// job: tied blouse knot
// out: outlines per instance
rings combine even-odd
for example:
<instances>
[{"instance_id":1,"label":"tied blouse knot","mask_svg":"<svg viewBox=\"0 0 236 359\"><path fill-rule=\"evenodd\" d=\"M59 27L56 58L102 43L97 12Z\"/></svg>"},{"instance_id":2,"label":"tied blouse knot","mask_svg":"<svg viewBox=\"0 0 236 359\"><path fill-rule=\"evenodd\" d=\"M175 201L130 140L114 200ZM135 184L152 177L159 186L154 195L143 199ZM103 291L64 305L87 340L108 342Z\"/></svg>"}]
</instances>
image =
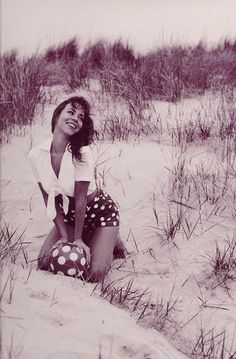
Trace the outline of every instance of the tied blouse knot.
<instances>
[{"instance_id":1,"label":"tied blouse knot","mask_svg":"<svg viewBox=\"0 0 236 359\"><path fill-rule=\"evenodd\" d=\"M62 195L62 206L65 214L69 213L68 212L69 206L69 198L65 195L60 187L55 187L51 189L48 195L47 209L47 213L48 217L52 220L56 217L56 208L55 199L58 194Z\"/></svg>"}]
</instances>

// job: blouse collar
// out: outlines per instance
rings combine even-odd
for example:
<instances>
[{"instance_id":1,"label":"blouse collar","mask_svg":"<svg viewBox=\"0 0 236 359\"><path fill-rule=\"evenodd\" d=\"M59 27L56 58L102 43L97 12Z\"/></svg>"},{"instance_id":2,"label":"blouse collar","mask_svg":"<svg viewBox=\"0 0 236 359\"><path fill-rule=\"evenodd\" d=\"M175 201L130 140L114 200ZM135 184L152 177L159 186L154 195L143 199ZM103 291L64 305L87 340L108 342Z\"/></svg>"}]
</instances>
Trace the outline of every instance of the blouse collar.
<instances>
[{"instance_id":1,"label":"blouse collar","mask_svg":"<svg viewBox=\"0 0 236 359\"><path fill-rule=\"evenodd\" d=\"M51 138L42 143L40 146L41 149L47 152L50 152L52 143L52 138L53 140L52 136ZM69 143L68 143L65 150L66 152L69 148Z\"/></svg>"}]
</instances>

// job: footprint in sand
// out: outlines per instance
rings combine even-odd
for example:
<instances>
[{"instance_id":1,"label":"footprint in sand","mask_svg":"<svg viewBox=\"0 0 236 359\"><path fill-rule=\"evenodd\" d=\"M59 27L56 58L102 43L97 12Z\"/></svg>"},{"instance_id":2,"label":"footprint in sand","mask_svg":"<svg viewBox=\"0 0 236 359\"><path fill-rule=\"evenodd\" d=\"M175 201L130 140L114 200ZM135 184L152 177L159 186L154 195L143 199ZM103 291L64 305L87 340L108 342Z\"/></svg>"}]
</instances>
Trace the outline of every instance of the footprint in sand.
<instances>
[{"instance_id":1,"label":"footprint in sand","mask_svg":"<svg viewBox=\"0 0 236 359\"><path fill-rule=\"evenodd\" d=\"M152 359L157 358L156 353L150 348L148 344L143 343L139 340L133 340L129 338L126 338L121 335L116 335L108 334L102 336L102 352L113 353L117 352L118 356L114 355L116 357L124 358L143 359ZM111 358L114 356L110 356ZM162 358L164 357L159 357Z\"/></svg>"},{"instance_id":2,"label":"footprint in sand","mask_svg":"<svg viewBox=\"0 0 236 359\"><path fill-rule=\"evenodd\" d=\"M36 298L42 300L48 299L49 297L48 293L42 290L38 291L39 290L35 290L29 289L30 293L29 291L29 296L32 298Z\"/></svg>"}]
</instances>

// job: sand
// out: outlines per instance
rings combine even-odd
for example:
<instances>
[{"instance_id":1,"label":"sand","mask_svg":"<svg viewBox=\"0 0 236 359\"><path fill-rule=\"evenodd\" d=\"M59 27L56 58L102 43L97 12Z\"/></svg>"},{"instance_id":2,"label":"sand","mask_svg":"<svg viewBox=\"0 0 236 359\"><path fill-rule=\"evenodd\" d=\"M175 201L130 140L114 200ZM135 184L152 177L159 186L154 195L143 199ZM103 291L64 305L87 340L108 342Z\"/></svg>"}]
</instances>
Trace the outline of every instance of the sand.
<instances>
[{"instance_id":1,"label":"sand","mask_svg":"<svg viewBox=\"0 0 236 359\"><path fill-rule=\"evenodd\" d=\"M212 291L214 279L210 274L211 270L209 256L213 253L216 241L221 245L235 232L235 222L227 216L210 216L208 221L202 221L188 241L182 233L177 233L174 243L164 245L157 234L155 217L153 211L153 194L155 193L160 219L164 221L167 202L166 193L173 159L180 149L173 147L170 142L144 138L138 142L98 142L93 147L94 156L97 161L97 182L119 202L121 218L121 234L130 253L126 260L115 260L106 279L107 283L114 281L116 287L127 284L131 279L133 288L142 291L147 290L148 294L145 298L157 303L175 302L173 310L161 329L153 316L137 322L137 313L113 306L101 296L101 290L94 284L84 283L80 280L37 270L35 261L41 245L52 225L46 214L43 202L27 161L27 154L30 148L50 137L50 113L55 104L47 106L43 120L37 120L24 136L15 136L9 144L3 146L1 153L1 195L3 216L19 234L24 231L24 241L29 243L27 248L28 266L22 257L17 263L6 263L3 267L1 275L2 347L3 358L65 359L120 358L178 359L187 357L182 353L190 353L202 326L207 330L215 328L217 334L227 328L227 343L232 343L235 326L236 311L235 300L235 283L230 284L230 295L219 285ZM211 161L211 153L205 146L191 146L186 156L191 159ZM210 213L211 208L206 206L205 212Z\"/></svg>"}]
</instances>

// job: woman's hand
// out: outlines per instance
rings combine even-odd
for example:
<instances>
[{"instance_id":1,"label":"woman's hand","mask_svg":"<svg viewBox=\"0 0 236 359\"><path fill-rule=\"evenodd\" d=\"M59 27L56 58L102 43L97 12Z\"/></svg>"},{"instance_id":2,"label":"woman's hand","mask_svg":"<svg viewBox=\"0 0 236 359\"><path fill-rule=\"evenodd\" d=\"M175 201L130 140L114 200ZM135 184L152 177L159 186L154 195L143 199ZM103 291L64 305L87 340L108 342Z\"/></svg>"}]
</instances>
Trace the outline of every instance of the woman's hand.
<instances>
[{"instance_id":1,"label":"woman's hand","mask_svg":"<svg viewBox=\"0 0 236 359\"><path fill-rule=\"evenodd\" d=\"M77 245L79 247L83 249L86 255L86 259L87 263L86 264L87 268L89 268L91 259L90 248L81 240L83 239L76 239L73 243Z\"/></svg>"},{"instance_id":2,"label":"woman's hand","mask_svg":"<svg viewBox=\"0 0 236 359\"><path fill-rule=\"evenodd\" d=\"M69 238L66 236L61 236L60 239L53 244L52 249L53 249L62 243L69 242Z\"/></svg>"}]
</instances>

